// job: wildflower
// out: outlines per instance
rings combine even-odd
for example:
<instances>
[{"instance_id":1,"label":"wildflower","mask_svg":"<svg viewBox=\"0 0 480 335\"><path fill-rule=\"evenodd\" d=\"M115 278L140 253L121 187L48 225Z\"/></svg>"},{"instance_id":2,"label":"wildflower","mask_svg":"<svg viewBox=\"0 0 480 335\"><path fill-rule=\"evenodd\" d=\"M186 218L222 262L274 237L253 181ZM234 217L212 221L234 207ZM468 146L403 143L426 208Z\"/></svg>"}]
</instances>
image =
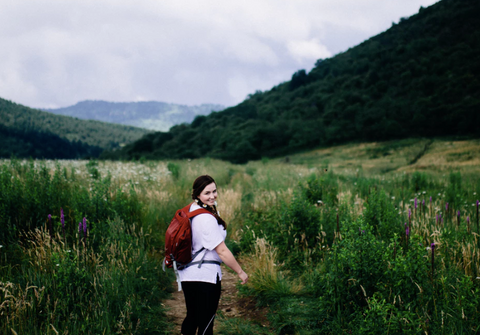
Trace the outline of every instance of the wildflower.
<instances>
[{"instance_id":1,"label":"wildflower","mask_svg":"<svg viewBox=\"0 0 480 335\"><path fill-rule=\"evenodd\" d=\"M51 214L48 215L48 219L50 222L51 218Z\"/></svg>"},{"instance_id":2,"label":"wildflower","mask_svg":"<svg viewBox=\"0 0 480 335\"><path fill-rule=\"evenodd\" d=\"M470 219L468 215L466 219L468 225L470 223Z\"/></svg>"},{"instance_id":3,"label":"wildflower","mask_svg":"<svg viewBox=\"0 0 480 335\"><path fill-rule=\"evenodd\" d=\"M432 256L431 260L432 264L432 277L434 273L434 257L435 251L434 253L435 249L435 243L431 243Z\"/></svg>"},{"instance_id":4,"label":"wildflower","mask_svg":"<svg viewBox=\"0 0 480 335\"><path fill-rule=\"evenodd\" d=\"M3 248L3 245L0 245L0 248Z\"/></svg>"},{"instance_id":5,"label":"wildflower","mask_svg":"<svg viewBox=\"0 0 480 335\"><path fill-rule=\"evenodd\" d=\"M83 219L83 232L85 237L86 237L87 231L87 222L85 216Z\"/></svg>"},{"instance_id":6,"label":"wildflower","mask_svg":"<svg viewBox=\"0 0 480 335\"><path fill-rule=\"evenodd\" d=\"M426 191L423 191L422 194L426 194Z\"/></svg>"},{"instance_id":7,"label":"wildflower","mask_svg":"<svg viewBox=\"0 0 480 335\"><path fill-rule=\"evenodd\" d=\"M448 207L449 203L447 201L445 205L446 211L448 211Z\"/></svg>"},{"instance_id":8,"label":"wildflower","mask_svg":"<svg viewBox=\"0 0 480 335\"><path fill-rule=\"evenodd\" d=\"M65 228L65 222L63 208L61 208L61 214L60 216L62 228L63 231Z\"/></svg>"},{"instance_id":9,"label":"wildflower","mask_svg":"<svg viewBox=\"0 0 480 335\"><path fill-rule=\"evenodd\" d=\"M391 200L395 200L395 196L390 197L393 199Z\"/></svg>"},{"instance_id":10,"label":"wildflower","mask_svg":"<svg viewBox=\"0 0 480 335\"><path fill-rule=\"evenodd\" d=\"M458 210L457 215L459 218L461 215L461 214L460 210Z\"/></svg>"},{"instance_id":11,"label":"wildflower","mask_svg":"<svg viewBox=\"0 0 480 335\"><path fill-rule=\"evenodd\" d=\"M409 209L408 212L408 217L410 220L411 216L411 209Z\"/></svg>"},{"instance_id":12,"label":"wildflower","mask_svg":"<svg viewBox=\"0 0 480 335\"><path fill-rule=\"evenodd\" d=\"M80 234L82 231L82 222L79 222L78 230Z\"/></svg>"},{"instance_id":13,"label":"wildflower","mask_svg":"<svg viewBox=\"0 0 480 335\"><path fill-rule=\"evenodd\" d=\"M422 206L425 206L425 200L423 198L422 202Z\"/></svg>"},{"instance_id":14,"label":"wildflower","mask_svg":"<svg viewBox=\"0 0 480 335\"><path fill-rule=\"evenodd\" d=\"M409 228L407 225L406 230L406 236L409 236Z\"/></svg>"},{"instance_id":15,"label":"wildflower","mask_svg":"<svg viewBox=\"0 0 480 335\"><path fill-rule=\"evenodd\" d=\"M415 197L414 202L414 206L416 210L417 208L417 198Z\"/></svg>"},{"instance_id":16,"label":"wildflower","mask_svg":"<svg viewBox=\"0 0 480 335\"><path fill-rule=\"evenodd\" d=\"M57 267L61 265L60 264L56 264Z\"/></svg>"},{"instance_id":17,"label":"wildflower","mask_svg":"<svg viewBox=\"0 0 480 335\"><path fill-rule=\"evenodd\" d=\"M477 200L476 202L477 210L479 206L479 200Z\"/></svg>"}]
</instances>

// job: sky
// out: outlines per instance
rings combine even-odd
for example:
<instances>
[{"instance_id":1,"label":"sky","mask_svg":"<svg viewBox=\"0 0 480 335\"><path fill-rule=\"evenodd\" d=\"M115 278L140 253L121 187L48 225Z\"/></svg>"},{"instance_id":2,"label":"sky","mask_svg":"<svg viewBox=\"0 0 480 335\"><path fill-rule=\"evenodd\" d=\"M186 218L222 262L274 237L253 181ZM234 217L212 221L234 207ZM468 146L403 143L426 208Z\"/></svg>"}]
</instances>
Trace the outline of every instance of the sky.
<instances>
[{"instance_id":1,"label":"sky","mask_svg":"<svg viewBox=\"0 0 480 335\"><path fill-rule=\"evenodd\" d=\"M57 108L69 106L84 100L103 100L115 102L154 101L191 105L210 103L232 106L241 102L250 94L258 90L265 91L283 82L290 80L293 73L300 69L311 70L317 60L332 57L388 29L402 17L408 17L418 12L419 8L433 5L438 0L142 0L0 0L0 97L34 108Z\"/></svg>"}]
</instances>

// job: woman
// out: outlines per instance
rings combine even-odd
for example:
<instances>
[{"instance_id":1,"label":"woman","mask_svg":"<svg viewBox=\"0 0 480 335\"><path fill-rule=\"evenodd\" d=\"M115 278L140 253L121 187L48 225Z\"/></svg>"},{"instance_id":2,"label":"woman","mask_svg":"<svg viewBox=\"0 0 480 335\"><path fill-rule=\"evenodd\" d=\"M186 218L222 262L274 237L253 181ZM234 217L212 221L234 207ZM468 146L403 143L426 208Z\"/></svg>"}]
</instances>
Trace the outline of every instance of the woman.
<instances>
[{"instance_id":1,"label":"woman","mask_svg":"<svg viewBox=\"0 0 480 335\"><path fill-rule=\"evenodd\" d=\"M191 222L192 230L192 255L199 253L192 262L203 260L200 266L196 264L185 268L179 272L186 303L187 313L181 329L183 335L195 335L198 328L198 335L204 335L213 334L213 324L220 297L222 273L220 266L221 261L237 273L243 284L247 282L248 276L242 269L231 252L225 244L226 230L226 223L219 215L216 209L216 203L217 193L216 184L213 178L206 174L197 178L193 184L192 197L194 201L190 208L190 212L200 208L205 208L213 214L200 214L194 217Z\"/></svg>"}]
</instances>

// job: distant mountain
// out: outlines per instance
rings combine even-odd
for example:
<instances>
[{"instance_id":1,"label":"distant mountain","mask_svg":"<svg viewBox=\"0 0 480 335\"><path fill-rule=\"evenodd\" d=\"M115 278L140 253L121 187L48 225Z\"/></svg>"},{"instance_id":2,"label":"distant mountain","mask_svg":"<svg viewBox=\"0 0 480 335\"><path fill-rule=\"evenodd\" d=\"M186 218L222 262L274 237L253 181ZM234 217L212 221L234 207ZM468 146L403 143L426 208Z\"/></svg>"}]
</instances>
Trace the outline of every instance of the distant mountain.
<instances>
[{"instance_id":1,"label":"distant mountain","mask_svg":"<svg viewBox=\"0 0 480 335\"><path fill-rule=\"evenodd\" d=\"M159 131L168 131L172 126L183 123L191 123L197 115L207 115L214 111L219 111L225 109L223 105L209 104L205 104L194 106L190 106L151 101L145 102L117 102L97 101L87 100L68 107L56 109L41 109L55 114L76 117L82 119L95 120L132 126Z\"/></svg>"},{"instance_id":2,"label":"distant mountain","mask_svg":"<svg viewBox=\"0 0 480 335\"><path fill-rule=\"evenodd\" d=\"M480 136L480 0L443 0L427 8L421 7L418 13L402 19L386 31L332 58L317 61L314 68L308 73L304 70L296 71L289 82L282 83L268 91L255 93L238 105L206 116L197 116L191 124L172 127L168 133L159 132L148 135L116 152L104 152L103 157L129 159L138 157L155 158L181 158L212 157L240 163L261 158L289 154L312 148L351 141L373 141L417 137L452 136Z\"/></svg>"},{"instance_id":3,"label":"distant mountain","mask_svg":"<svg viewBox=\"0 0 480 335\"><path fill-rule=\"evenodd\" d=\"M14 156L21 158L25 157L54 159L59 158L64 159L69 158L96 157L105 149L113 149L123 146L140 138L149 131L144 129L114 124L110 124L98 121L88 121L70 117L58 115L34 109L0 98L0 157L7 158Z\"/></svg>"}]
</instances>

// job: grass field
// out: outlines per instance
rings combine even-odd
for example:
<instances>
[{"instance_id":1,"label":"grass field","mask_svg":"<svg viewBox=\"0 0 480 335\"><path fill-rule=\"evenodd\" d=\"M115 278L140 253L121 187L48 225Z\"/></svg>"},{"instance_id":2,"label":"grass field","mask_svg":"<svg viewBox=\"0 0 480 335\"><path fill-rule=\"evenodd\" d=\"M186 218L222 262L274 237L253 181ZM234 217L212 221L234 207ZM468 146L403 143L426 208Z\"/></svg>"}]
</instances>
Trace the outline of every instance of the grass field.
<instances>
[{"instance_id":1,"label":"grass field","mask_svg":"<svg viewBox=\"0 0 480 335\"><path fill-rule=\"evenodd\" d=\"M197 160L120 162L0 160L0 332L7 334L170 334L162 301L169 294L171 275L160 270L164 233L175 210L189 202L191 184L198 175L209 174L216 179L219 190L219 211L229 225L227 244L242 260L251 275L250 284L242 288L242 294L253 296L260 305L269 306L271 327L268 331L253 323L243 323L237 327L228 327L235 320L224 320L223 334L351 334L400 334L426 334L476 333L480 322L480 264L478 214L480 187L480 140L411 139L399 141L342 145L289 156L237 165L206 158Z\"/></svg>"}]
</instances>

